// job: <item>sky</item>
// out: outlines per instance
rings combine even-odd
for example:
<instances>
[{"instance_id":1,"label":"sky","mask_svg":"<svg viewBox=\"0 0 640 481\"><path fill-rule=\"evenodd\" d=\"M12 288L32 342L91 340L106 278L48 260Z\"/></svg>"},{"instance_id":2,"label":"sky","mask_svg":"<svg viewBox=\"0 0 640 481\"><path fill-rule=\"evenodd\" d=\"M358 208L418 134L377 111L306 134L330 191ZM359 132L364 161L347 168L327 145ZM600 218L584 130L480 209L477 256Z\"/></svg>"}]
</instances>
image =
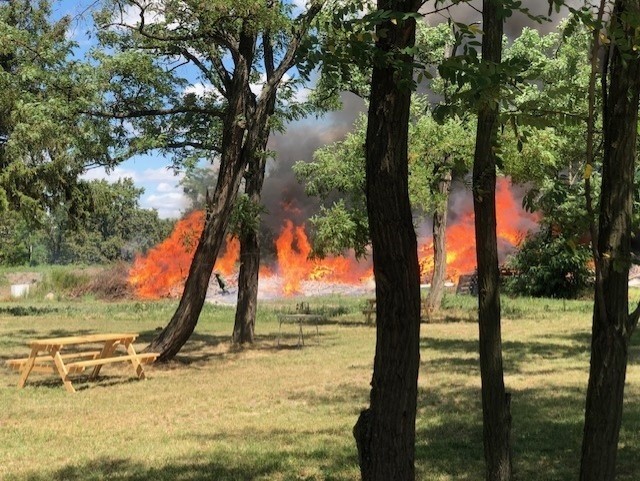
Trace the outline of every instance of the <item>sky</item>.
<instances>
[{"instance_id":1,"label":"sky","mask_svg":"<svg viewBox=\"0 0 640 481\"><path fill-rule=\"evenodd\" d=\"M302 186L297 183L291 171L291 163L300 160L311 160L315 150L323 145L340 140L350 129L358 114L365 109L362 101L350 95L345 95L343 111L331 113L320 119L313 117L296 122L290 125L285 134L272 135L269 148L276 152L277 158L271 163L262 198L267 206L266 222L276 224L282 220L282 205L289 205L292 198L298 202L299 222L304 222L312 213L314 202L305 198ZM109 172L94 168L85 174L85 179L105 179L114 182L120 178L130 177L138 187L145 188L140 200L141 207L156 209L161 218L178 218L190 206L178 183L183 175L168 168L171 163L168 158L154 155L142 155L129 160ZM69 15L76 20L71 25L70 36L79 44L78 56L82 56L93 42L87 34L90 29L90 12L99 6L100 0L82 0L78 1L64 0L52 0L54 17ZM504 31L509 35L516 35L529 21L521 15L515 15L508 23ZM461 6L455 18L461 21L473 21L477 16L477 10ZM547 13L547 2L543 0L523 0L535 14ZM540 27L546 32L554 29L554 23ZM195 81L192 90L199 90L202 86ZM306 0L293 0L301 8Z\"/></svg>"}]
</instances>

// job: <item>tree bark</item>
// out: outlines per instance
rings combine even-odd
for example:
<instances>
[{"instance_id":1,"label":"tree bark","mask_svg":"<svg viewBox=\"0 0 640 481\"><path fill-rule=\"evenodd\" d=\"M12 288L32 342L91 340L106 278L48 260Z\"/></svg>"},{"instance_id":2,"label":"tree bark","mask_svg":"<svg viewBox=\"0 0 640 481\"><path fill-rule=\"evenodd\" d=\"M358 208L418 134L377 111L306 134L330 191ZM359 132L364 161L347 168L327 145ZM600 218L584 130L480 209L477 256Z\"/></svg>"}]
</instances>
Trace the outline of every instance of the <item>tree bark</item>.
<instances>
[{"instance_id":1,"label":"tree bark","mask_svg":"<svg viewBox=\"0 0 640 481\"><path fill-rule=\"evenodd\" d=\"M496 167L495 150L497 139L499 85L493 85L490 91L484 93L486 99L479 111L473 170L473 191L478 275L479 323L479 346L482 389L483 423L483 438L487 481L506 481L512 478L510 439L511 419L509 397L505 391L502 358L498 255L497 250L495 193L496 189ZM482 60L489 65L497 66L501 63L503 20L499 14L500 1L494 0L483 0L483 27Z\"/></svg>"},{"instance_id":2,"label":"tree bark","mask_svg":"<svg viewBox=\"0 0 640 481\"><path fill-rule=\"evenodd\" d=\"M385 60L375 64L373 68L366 140L366 185L367 207L372 246L377 305L377 338L369 408L362 412L354 428L354 435L357 444L362 481L409 481L415 479L415 426L419 356L420 301L417 247L408 192L407 136L411 94L412 56L400 54L403 48L413 46L415 38L415 20L408 19L382 23L378 28L386 30L386 35L380 37L376 44L377 51ZM416 12L421 3L414 1L378 0L378 9L411 12Z\"/></svg>"},{"instance_id":3,"label":"tree bark","mask_svg":"<svg viewBox=\"0 0 640 481\"><path fill-rule=\"evenodd\" d=\"M614 479L617 450L622 414L629 341L638 319L638 309L630 315L628 304L628 275L631 262L630 250L640 79L640 61L634 47L637 42L634 25L626 24L640 14L640 2L636 0L617 0L609 26L611 42L609 71L604 84L604 147L596 267L600 271L596 287L592 331L590 372L586 402L580 474L580 481L609 481ZM607 90L606 79L611 82Z\"/></svg>"},{"instance_id":4,"label":"tree bark","mask_svg":"<svg viewBox=\"0 0 640 481\"><path fill-rule=\"evenodd\" d=\"M431 281L431 286L426 301L426 314L429 316L440 309L444 292L446 276L446 234L448 207L448 201L452 179L451 170L447 168L447 171L440 178L438 182L437 189L439 200L439 206L433 211L433 225L434 269ZM449 161L445 160L445 165L448 165Z\"/></svg>"},{"instance_id":5,"label":"tree bark","mask_svg":"<svg viewBox=\"0 0 640 481\"><path fill-rule=\"evenodd\" d=\"M259 279L260 255L260 246L258 229L260 213L254 224L241 226L240 245L240 268L238 282L238 297L232 339L236 344L253 343L255 334L255 325ZM258 206L261 201L261 196L265 175L267 156L266 150L270 132L269 118L274 114L276 99L275 95L270 98L266 108L267 114L261 124L253 126L261 133L255 138L257 145L253 146L249 145L245 152L248 157L245 192L253 206ZM270 31L266 31L263 36L262 44L266 79L272 79L275 71L274 53Z\"/></svg>"},{"instance_id":6,"label":"tree bark","mask_svg":"<svg viewBox=\"0 0 640 481\"><path fill-rule=\"evenodd\" d=\"M259 235L256 225L246 226L241 226L240 241L240 267L238 281L238 296L232 341L237 344L254 343L260 260L260 248ZM261 149L257 150L250 149L252 159L248 162L249 168L247 172L245 192L252 204L259 205L261 198L261 193L265 174L266 160L265 150L269 133L266 124Z\"/></svg>"},{"instance_id":7,"label":"tree bark","mask_svg":"<svg viewBox=\"0 0 640 481\"><path fill-rule=\"evenodd\" d=\"M171 320L145 350L159 353L157 360L161 362L172 359L187 341L195 328L204 303L213 267L224 238L245 168L246 158L242 154L246 125L247 111L251 97L248 86L256 42L256 34L242 34L238 51L242 54L237 58L233 79L232 90L229 96L230 100L225 118L222 139L222 152L220 170L214 194L207 203L207 213L204 227L195 252L179 305Z\"/></svg>"}]
</instances>

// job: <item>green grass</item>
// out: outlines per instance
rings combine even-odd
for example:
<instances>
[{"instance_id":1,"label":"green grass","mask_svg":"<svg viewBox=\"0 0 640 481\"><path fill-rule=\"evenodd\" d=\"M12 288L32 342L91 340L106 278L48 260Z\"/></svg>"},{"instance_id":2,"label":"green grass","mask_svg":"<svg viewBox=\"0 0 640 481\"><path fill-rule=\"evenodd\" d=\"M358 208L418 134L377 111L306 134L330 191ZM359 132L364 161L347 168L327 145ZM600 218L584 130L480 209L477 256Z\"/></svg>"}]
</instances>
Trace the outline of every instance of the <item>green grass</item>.
<instances>
[{"instance_id":1,"label":"green grass","mask_svg":"<svg viewBox=\"0 0 640 481\"><path fill-rule=\"evenodd\" d=\"M234 313L232 308L206 305L193 337L173 363L147 367L148 381L133 379L127 366L106 365L97 383L78 378L76 394L68 394L54 376L34 375L23 390L16 390L17 374L2 366L0 375L0 479L9 481L82 480L154 481L159 480L235 481L250 480L358 480L359 474L351 430L360 410L367 406L376 330L363 324L362 300L336 296L308 300L311 307L333 314L315 336L315 326L305 328L305 348L297 348L297 327L283 323L281 347L277 348L278 312L291 310L300 299L261 304L257 321L257 344L250 349L233 349L229 343ZM586 301L503 299L503 338L507 388L512 392L514 467L518 481L577 480L585 390L588 372L591 305ZM482 434L477 345L476 300L463 296L446 297L446 310L432 324L423 324L416 461L419 480L478 480L483 478ZM175 302L97 302L92 300L45 302L28 300L0 304L0 359L27 355L27 339L93 332L130 331L140 332L140 349L173 314ZM637 334L632 344L618 462L618 481L637 481L640 468L640 342Z\"/></svg>"}]
</instances>

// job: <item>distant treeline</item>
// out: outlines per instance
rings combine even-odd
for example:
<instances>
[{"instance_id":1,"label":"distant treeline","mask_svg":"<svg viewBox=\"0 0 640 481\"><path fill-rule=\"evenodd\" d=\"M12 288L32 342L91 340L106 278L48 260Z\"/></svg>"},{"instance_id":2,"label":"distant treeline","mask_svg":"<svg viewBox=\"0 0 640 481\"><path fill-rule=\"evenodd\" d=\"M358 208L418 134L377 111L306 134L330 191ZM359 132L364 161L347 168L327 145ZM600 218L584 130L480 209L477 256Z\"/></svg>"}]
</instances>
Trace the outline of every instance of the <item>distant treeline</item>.
<instances>
[{"instance_id":1,"label":"distant treeline","mask_svg":"<svg viewBox=\"0 0 640 481\"><path fill-rule=\"evenodd\" d=\"M105 263L122 260L132 260L136 254L144 252L166 237L173 227L175 221L158 218L158 211L140 208L139 200L144 190L136 187L131 179L122 179L113 184L103 180L81 182L67 201L60 202L54 207L38 215L32 215L24 211L6 211L0 214L0 265L81 264Z\"/></svg>"}]
</instances>

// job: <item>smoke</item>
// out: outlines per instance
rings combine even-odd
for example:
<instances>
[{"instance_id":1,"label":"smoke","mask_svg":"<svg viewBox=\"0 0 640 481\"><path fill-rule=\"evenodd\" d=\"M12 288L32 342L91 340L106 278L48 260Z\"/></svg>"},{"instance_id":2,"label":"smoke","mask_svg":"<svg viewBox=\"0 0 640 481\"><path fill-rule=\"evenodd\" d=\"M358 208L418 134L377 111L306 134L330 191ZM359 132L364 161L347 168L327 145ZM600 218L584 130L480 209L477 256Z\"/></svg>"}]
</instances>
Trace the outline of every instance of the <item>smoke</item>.
<instances>
[{"instance_id":1,"label":"smoke","mask_svg":"<svg viewBox=\"0 0 640 481\"><path fill-rule=\"evenodd\" d=\"M327 114L320 118L312 117L290 124L284 134L273 135L268 147L276 153L275 158L268 166L262 197L267 213L263 216L265 244L266 248L283 227L284 219L290 219L297 225L303 224L319 210L319 199L307 197L304 191L304 186L298 182L292 170L292 165L298 161L312 161L314 150L331 143L341 140L352 128L357 115L365 110L365 104L361 99L351 94L343 94L343 110ZM505 33L510 39L519 36L523 28L532 27L545 34L556 29L559 22L568 15L568 9L564 6L559 13L552 12L551 21L538 24L524 14L516 12L505 22ZM427 15L427 21L432 25L445 21L449 14L455 21L469 23L481 21L481 1L477 0L466 4L461 4L451 7L448 12ZM458 212L468 212L471 201L468 187L461 183L454 186L451 200L449 217L451 222L456 222ZM539 0L523 0L522 6L530 9L532 15L547 15L549 8L548 2ZM419 227L419 234L431 233L428 221ZM581 3L577 0L569 0L568 5L577 6Z\"/></svg>"},{"instance_id":2,"label":"smoke","mask_svg":"<svg viewBox=\"0 0 640 481\"><path fill-rule=\"evenodd\" d=\"M542 34L546 34L555 30L562 19L566 18L569 13L569 7L576 8L583 4L582 0L566 0L567 6L563 6L558 13L554 8L549 18L549 2L544 0L522 0L522 8L528 8L531 15L547 17L551 20L538 23L522 12L515 12L506 20L504 28L505 35L512 39L518 37L525 27L535 28ZM434 25L445 22L451 17L454 21L468 24L475 23L481 24L481 18L482 0L476 0L459 4L437 13L429 14L433 9L431 4L423 9L428 23Z\"/></svg>"},{"instance_id":3,"label":"smoke","mask_svg":"<svg viewBox=\"0 0 640 481\"><path fill-rule=\"evenodd\" d=\"M283 225L283 219L289 219L297 225L303 224L309 217L318 212L319 206L319 199L308 197L304 191L304 186L297 181L291 166L298 161L311 161L316 150L326 145L342 140L351 129L357 117L366 108L363 100L352 94L342 94L343 109L325 115L320 119L313 117L290 124L284 134L273 135L269 143L269 149L276 153L275 159L268 164L262 197L267 213L263 218L266 228L273 232L279 232Z\"/></svg>"}]
</instances>

